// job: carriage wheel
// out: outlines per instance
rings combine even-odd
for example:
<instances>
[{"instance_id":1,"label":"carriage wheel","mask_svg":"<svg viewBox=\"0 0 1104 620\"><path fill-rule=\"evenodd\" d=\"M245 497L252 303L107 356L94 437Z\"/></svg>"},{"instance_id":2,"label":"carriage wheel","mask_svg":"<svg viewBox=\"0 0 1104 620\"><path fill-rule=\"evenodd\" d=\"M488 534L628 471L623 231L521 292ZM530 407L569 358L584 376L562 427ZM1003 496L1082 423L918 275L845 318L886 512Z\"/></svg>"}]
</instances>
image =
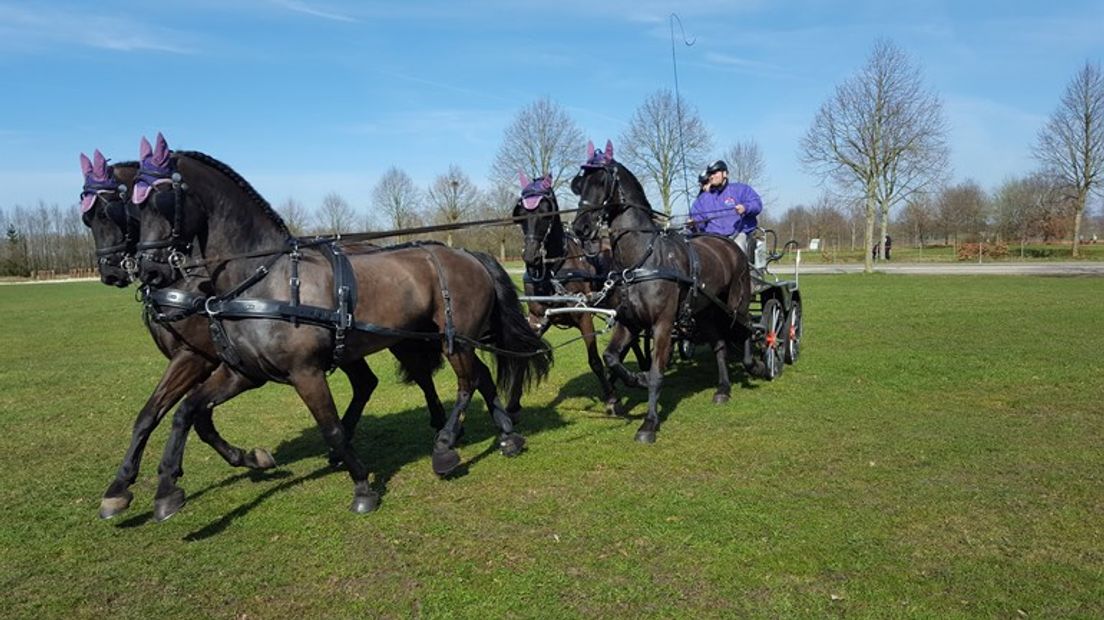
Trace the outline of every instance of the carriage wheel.
<instances>
[{"instance_id":1,"label":"carriage wheel","mask_svg":"<svg viewBox=\"0 0 1104 620\"><path fill-rule=\"evenodd\" d=\"M763 331L761 346L762 362L763 362L762 377L767 380L773 380L783 373L785 362L785 348L786 318L781 303L776 299L772 298L765 301L762 308L761 324Z\"/></svg>"},{"instance_id":2,"label":"carriage wheel","mask_svg":"<svg viewBox=\"0 0 1104 620\"><path fill-rule=\"evenodd\" d=\"M800 354L800 347L803 330L802 313L800 301L794 300L786 318L786 337L784 350L785 354L785 363L792 364L796 362Z\"/></svg>"}]
</instances>

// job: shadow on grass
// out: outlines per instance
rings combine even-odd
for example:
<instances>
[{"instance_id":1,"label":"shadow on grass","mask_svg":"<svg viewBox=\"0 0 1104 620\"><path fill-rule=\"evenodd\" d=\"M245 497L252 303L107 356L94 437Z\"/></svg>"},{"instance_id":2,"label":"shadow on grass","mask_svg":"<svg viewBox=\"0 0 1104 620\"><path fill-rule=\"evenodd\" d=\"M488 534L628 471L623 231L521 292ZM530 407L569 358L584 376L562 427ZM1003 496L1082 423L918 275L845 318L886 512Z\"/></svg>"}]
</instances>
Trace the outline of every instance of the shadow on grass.
<instances>
[{"instance_id":1,"label":"shadow on grass","mask_svg":"<svg viewBox=\"0 0 1104 620\"><path fill-rule=\"evenodd\" d=\"M691 359L684 360L674 353L664 376L658 404L660 421L664 424L684 398L706 391L715 391L718 382L715 359L708 347L698 345ZM604 411L604 405L600 397L600 383L587 366L585 371L565 382L547 407L557 410L565 401L577 398L594 401L597 410ZM627 425L633 421L643 419L646 414L648 392L646 388L627 387L618 380L614 387L620 403L621 415L616 418L604 414L600 416L624 420ZM740 362L734 362L730 359L728 364L729 378L732 384L734 398L738 398L740 390L759 390L763 381L753 380ZM625 365L633 372L639 369L630 353ZM716 405L723 410L725 405ZM592 411L589 407L584 411Z\"/></svg>"},{"instance_id":2,"label":"shadow on grass","mask_svg":"<svg viewBox=\"0 0 1104 620\"><path fill-rule=\"evenodd\" d=\"M372 474L372 487L384 498L387 494L389 481L403 468L413 462L427 459L433 448L434 432L427 423L428 415L423 406L380 417L365 416L358 426L353 442L354 448ZM251 471L238 473L188 495L188 501L193 502L208 492L249 480L255 482L281 481L258 493L255 497L184 537L188 541L203 540L221 533L236 520L279 493L305 482L336 474L348 484L347 473L328 464L305 475L293 477L287 470ZM473 402L467 411L463 438L457 448L462 454L481 444L487 444L482 451L466 459L447 479L454 479L468 475L472 467L498 451L497 432L483 403ZM328 449L316 426L302 428L298 436L280 443L272 452L279 468L305 459L327 457ZM523 408L523 418L517 430L527 436L565 425L565 421L551 408ZM148 522L152 517L151 511L119 523L119 527L132 527Z\"/></svg>"}]
</instances>

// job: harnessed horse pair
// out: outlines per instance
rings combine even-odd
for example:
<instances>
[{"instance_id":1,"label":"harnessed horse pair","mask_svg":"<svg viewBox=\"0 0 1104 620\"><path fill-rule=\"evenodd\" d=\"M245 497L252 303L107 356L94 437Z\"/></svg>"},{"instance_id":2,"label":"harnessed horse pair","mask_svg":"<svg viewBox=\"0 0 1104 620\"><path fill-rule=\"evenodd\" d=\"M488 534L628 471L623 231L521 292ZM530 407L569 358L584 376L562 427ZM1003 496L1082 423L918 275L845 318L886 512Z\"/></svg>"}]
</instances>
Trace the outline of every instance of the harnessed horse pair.
<instances>
[{"instance_id":1,"label":"harnessed horse pair","mask_svg":"<svg viewBox=\"0 0 1104 620\"><path fill-rule=\"evenodd\" d=\"M345 463L354 482L353 511L366 512L378 506L378 495L367 482L367 472L351 447L351 427L339 423L325 378L326 371L351 359L365 365L362 357L384 348L410 355L428 379L443 354L453 366L460 384L456 406L440 427L433 449L433 468L445 476L460 464L455 445L462 432L462 416L474 390L480 390L500 431L499 447L508 457L521 451L525 440L512 429L521 391L529 380L544 378L551 360L547 347L528 327L507 274L489 257L433 245L414 245L385 249L344 248L333 239L302 242L292 237L274 212L247 182L222 163L201 153L170 153L160 136L157 149L144 148L133 195L140 198L140 274L154 289L177 287L177 272L206 269L205 285L201 298L182 293L163 294L159 299L184 298L184 304L197 310L200 299L221 363L179 405L162 461L155 508L156 518L168 518L183 506L184 492L176 485L186 436L217 404L271 380L294 385L316 419L331 450ZM488 368L473 353L476 346L495 350L499 385L507 391L509 407L502 406ZM465 300L454 306L452 296Z\"/></svg>"},{"instance_id":2,"label":"harnessed horse pair","mask_svg":"<svg viewBox=\"0 0 1104 620\"><path fill-rule=\"evenodd\" d=\"M749 315L751 292L747 255L730 239L714 235L688 236L662 228L657 221L660 214L651 209L641 185L634 175L613 157L613 144L608 142L604 151L596 151L590 142L587 159L572 182L572 191L579 196L579 209L572 230L584 241L596 241L603 224L608 228L612 250L612 277L616 278L619 297L617 323L603 357L607 367L627 384L649 388L648 410L636 436L637 442L654 443L660 422L657 400L676 337L712 344L719 378L713 402L727 402L732 389L727 367L728 349L734 346L749 359L750 344L757 327ZM633 373L620 362L625 346L644 333L653 337L652 366L645 372Z\"/></svg>"}]
</instances>

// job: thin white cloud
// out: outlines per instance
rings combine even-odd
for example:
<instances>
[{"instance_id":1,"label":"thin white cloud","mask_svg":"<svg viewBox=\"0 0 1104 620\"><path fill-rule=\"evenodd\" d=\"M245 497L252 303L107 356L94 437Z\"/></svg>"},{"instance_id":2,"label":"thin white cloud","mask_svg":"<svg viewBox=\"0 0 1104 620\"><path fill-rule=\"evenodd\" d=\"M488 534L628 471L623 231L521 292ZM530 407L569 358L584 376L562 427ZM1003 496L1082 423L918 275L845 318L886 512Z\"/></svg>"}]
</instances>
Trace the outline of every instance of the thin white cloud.
<instances>
[{"instance_id":1,"label":"thin white cloud","mask_svg":"<svg viewBox=\"0 0 1104 620\"><path fill-rule=\"evenodd\" d=\"M48 51L60 44L66 44L119 51L135 51L144 50L180 54L193 54L197 49L185 41L185 37L180 32L136 21L127 15L115 16L72 10L45 5L29 8L0 4L0 49L28 52Z\"/></svg>"},{"instance_id":2,"label":"thin white cloud","mask_svg":"<svg viewBox=\"0 0 1104 620\"><path fill-rule=\"evenodd\" d=\"M276 4L288 10L329 20L354 23L359 20L347 15L315 8L300 0L273 0Z\"/></svg>"}]
</instances>

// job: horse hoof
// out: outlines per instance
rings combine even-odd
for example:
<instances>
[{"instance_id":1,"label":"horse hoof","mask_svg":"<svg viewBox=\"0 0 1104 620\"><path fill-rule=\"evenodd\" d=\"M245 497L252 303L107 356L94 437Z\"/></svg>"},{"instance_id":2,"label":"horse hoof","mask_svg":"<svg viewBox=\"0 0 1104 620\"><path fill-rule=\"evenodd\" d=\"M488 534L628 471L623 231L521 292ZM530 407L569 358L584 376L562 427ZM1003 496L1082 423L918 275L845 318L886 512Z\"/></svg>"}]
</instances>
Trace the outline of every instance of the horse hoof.
<instances>
[{"instance_id":1,"label":"horse hoof","mask_svg":"<svg viewBox=\"0 0 1104 620\"><path fill-rule=\"evenodd\" d=\"M252 469L265 470L273 468L277 465L273 456L266 450L262 448L254 448L251 454L247 455L246 460L247 467Z\"/></svg>"},{"instance_id":2,"label":"horse hoof","mask_svg":"<svg viewBox=\"0 0 1104 620\"><path fill-rule=\"evenodd\" d=\"M460 455L456 450L450 449L440 451L435 451L432 455L432 467L434 472L439 476L444 477L453 472L460 465Z\"/></svg>"},{"instance_id":3,"label":"horse hoof","mask_svg":"<svg viewBox=\"0 0 1104 620\"><path fill-rule=\"evenodd\" d=\"M355 495L350 507L350 511L357 514L365 514L374 511L379 507L380 499L377 493L373 492L365 495Z\"/></svg>"},{"instance_id":4,"label":"horse hoof","mask_svg":"<svg viewBox=\"0 0 1104 620\"><path fill-rule=\"evenodd\" d=\"M102 498L99 513L99 518L104 519L110 519L129 508L134 495L129 490L125 490L122 495Z\"/></svg>"},{"instance_id":5,"label":"horse hoof","mask_svg":"<svg viewBox=\"0 0 1104 620\"><path fill-rule=\"evenodd\" d=\"M185 505L185 495L182 489L176 487L168 496L156 498L154 504L154 520L157 522L163 522L176 514Z\"/></svg>"},{"instance_id":6,"label":"horse hoof","mask_svg":"<svg viewBox=\"0 0 1104 620\"><path fill-rule=\"evenodd\" d=\"M716 393L713 398L713 404L722 404L726 403L730 401L730 395L726 393Z\"/></svg>"},{"instance_id":7,"label":"horse hoof","mask_svg":"<svg viewBox=\"0 0 1104 620\"><path fill-rule=\"evenodd\" d=\"M615 397L611 399L606 401L605 406L605 411L607 415L612 416L618 417L622 415L622 410L618 401Z\"/></svg>"},{"instance_id":8,"label":"horse hoof","mask_svg":"<svg viewBox=\"0 0 1104 620\"><path fill-rule=\"evenodd\" d=\"M636 442L646 444L654 444L656 440L656 432L651 430L639 430L634 437Z\"/></svg>"},{"instance_id":9,"label":"horse hoof","mask_svg":"<svg viewBox=\"0 0 1104 620\"><path fill-rule=\"evenodd\" d=\"M502 454L507 457L514 457L521 453L525 448L526 440L520 434L512 433L499 441L499 446Z\"/></svg>"}]
</instances>

